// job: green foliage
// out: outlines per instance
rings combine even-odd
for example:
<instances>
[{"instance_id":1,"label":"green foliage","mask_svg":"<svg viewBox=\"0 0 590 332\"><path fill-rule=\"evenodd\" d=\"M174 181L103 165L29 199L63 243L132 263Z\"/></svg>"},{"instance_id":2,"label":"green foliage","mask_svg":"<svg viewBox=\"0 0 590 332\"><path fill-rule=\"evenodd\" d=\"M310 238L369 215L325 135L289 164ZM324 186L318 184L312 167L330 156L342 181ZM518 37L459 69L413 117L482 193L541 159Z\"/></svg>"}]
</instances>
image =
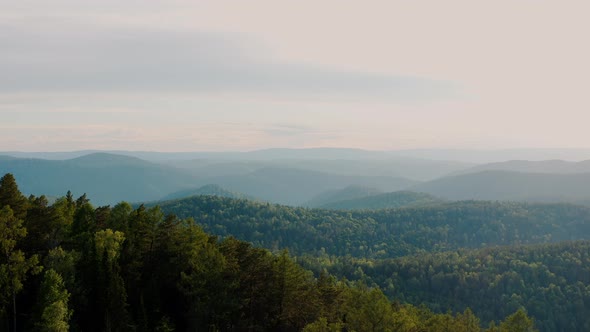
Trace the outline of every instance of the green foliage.
<instances>
[{"instance_id":1,"label":"green foliage","mask_svg":"<svg viewBox=\"0 0 590 332\"><path fill-rule=\"evenodd\" d=\"M107 229L96 232L94 241L99 260L106 260L108 264L113 264L120 254L121 246L125 238L124 234L118 231L114 231L110 229Z\"/></svg>"},{"instance_id":2,"label":"green foliage","mask_svg":"<svg viewBox=\"0 0 590 332\"><path fill-rule=\"evenodd\" d=\"M378 288L369 289L363 284L351 289L347 303L346 325L352 330L357 331L393 331L394 322L393 309L390 302Z\"/></svg>"},{"instance_id":3,"label":"green foliage","mask_svg":"<svg viewBox=\"0 0 590 332\"><path fill-rule=\"evenodd\" d=\"M508 317L500 324L499 329L500 332L535 332L538 331L534 328L534 324L532 318L528 317L526 313L523 309L519 309L518 311Z\"/></svg>"},{"instance_id":4,"label":"green foliage","mask_svg":"<svg viewBox=\"0 0 590 332\"><path fill-rule=\"evenodd\" d=\"M543 243L577 239L590 239L590 208L561 204L534 204L503 202L458 202L418 208L408 208L372 211L336 211L298 208L211 196L199 196L186 199L161 203L163 213L171 213L183 218L195 218L207 232L223 237L233 236L241 240L250 242L257 246L275 250L288 249L290 253L297 255L307 254L317 256L323 251L329 255L363 258L394 258L424 252L440 252L465 248L478 248L497 245L528 244Z\"/></svg>"},{"instance_id":5,"label":"green foliage","mask_svg":"<svg viewBox=\"0 0 590 332\"><path fill-rule=\"evenodd\" d=\"M355 185L351 185L342 189L336 190L332 190L321 193L317 195L303 205L305 206L315 208L325 206L330 204L339 202L344 201L361 199L367 197L382 194L383 192L377 189L363 186Z\"/></svg>"},{"instance_id":6,"label":"green foliage","mask_svg":"<svg viewBox=\"0 0 590 332\"><path fill-rule=\"evenodd\" d=\"M0 180L0 209L8 205L12 210L14 215L16 219L22 220L25 218L28 206L27 205L27 200L20 191L13 175L7 172Z\"/></svg>"},{"instance_id":7,"label":"green foliage","mask_svg":"<svg viewBox=\"0 0 590 332\"><path fill-rule=\"evenodd\" d=\"M37 256L26 258L24 253L16 248L18 242L25 237L27 233L23 225L23 221L14 216L11 208L7 205L0 209L0 313L2 317L8 313L7 306L12 301L13 328L16 329L16 295L23 289L26 278L29 273L34 274L38 273L42 270L38 265L39 260Z\"/></svg>"},{"instance_id":8,"label":"green foliage","mask_svg":"<svg viewBox=\"0 0 590 332\"><path fill-rule=\"evenodd\" d=\"M125 237L122 232L107 229L98 231L94 234L94 240L96 256L96 261L99 265L97 270L98 274L98 300L102 307L104 318L103 324L105 331L126 331L128 327L127 298L127 294L123 279L120 273L120 268L118 260L120 256L121 247Z\"/></svg>"},{"instance_id":9,"label":"green foliage","mask_svg":"<svg viewBox=\"0 0 590 332\"><path fill-rule=\"evenodd\" d=\"M372 195L371 196L352 199L341 200L323 204L318 207L325 209L348 210L370 210L387 209L405 207L412 207L425 206L444 203L444 201L429 194L406 191L398 191L396 192Z\"/></svg>"},{"instance_id":10,"label":"green foliage","mask_svg":"<svg viewBox=\"0 0 590 332\"><path fill-rule=\"evenodd\" d=\"M1 318L14 317L20 328L50 331L278 331L327 331L474 332L480 330L480 322L501 321L498 327L490 326L489 331L532 331L532 317L542 331L586 331L590 326L587 304L590 300L590 242L569 242L556 245L518 246L472 250L456 249L462 246L480 247L482 243L533 243L587 235L587 209L563 205L538 205L468 202L416 209L345 212L288 208L274 205L213 197L203 197L167 203L164 208L140 206L135 209L125 202L113 207L92 207L85 194L76 200L69 194L49 205L44 197L32 197L27 201L24 221L15 217L9 205L0 209L0 298L3 310ZM188 218L182 219L163 213L175 209L185 214L193 213L202 224ZM28 276L41 270L37 257L42 257L46 272L42 278ZM232 233L257 239L252 244L228 235ZM294 260L283 246L307 255ZM210 234L206 230L215 230L221 237ZM526 308L531 317L517 309ZM18 309L9 315L9 306ZM275 249L275 254L259 246Z\"/></svg>"},{"instance_id":11,"label":"green foliage","mask_svg":"<svg viewBox=\"0 0 590 332\"><path fill-rule=\"evenodd\" d=\"M338 332L342 331L342 324L340 323L328 323L328 321L325 317L320 317L319 319L314 322L309 324L304 327L303 332Z\"/></svg>"},{"instance_id":12,"label":"green foliage","mask_svg":"<svg viewBox=\"0 0 590 332\"><path fill-rule=\"evenodd\" d=\"M72 251L65 251L62 247L58 247L48 251L43 261L43 266L48 269L51 269L58 273L63 280L65 285L69 289L73 289L75 286L76 268L76 264L79 258L79 253Z\"/></svg>"},{"instance_id":13,"label":"green foliage","mask_svg":"<svg viewBox=\"0 0 590 332\"><path fill-rule=\"evenodd\" d=\"M198 188L188 189L183 190L169 194L162 198L161 200L172 200L194 196L204 195L213 196L218 196L239 199L246 199L255 200L255 198L239 193L226 190L221 187L217 185L212 184L208 184Z\"/></svg>"},{"instance_id":14,"label":"green foliage","mask_svg":"<svg viewBox=\"0 0 590 332\"><path fill-rule=\"evenodd\" d=\"M351 259L332 257L326 260L304 257L297 259L306 267L319 272L323 269L339 277L364 280L372 285L379 285L389 297L413 304L425 304L434 311L441 312L448 310L459 312L468 307L486 324L493 320L500 320L522 307L526 308L530 315L535 318L537 326L543 331L565 330L570 331L585 331L590 325L590 309L585 305L590 299L590 241L578 241L528 246L514 246L473 250L463 250L441 253L428 253L394 259L376 260Z\"/></svg>"},{"instance_id":15,"label":"green foliage","mask_svg":"<svg viewBox=\"0 0 590 332\"><path fill-rule=\"evenodd\" d=\"M39 293L38 308L38 313L36 319L35 326L38 331L57 332L64 332L69 331L69 322L71 315L71 311L68 307L68 303L70 295L66 289L62 278L54 269L49 269L45 272Z\"/></svg>"},{"instance_id":16,"label":"green foliage","mask_svg":"<svg viewBox=\"0 0 590 332\"><path fill-rule=\"evenodd\" d=\"M279 307L278 312L279 325L293 326L299 329L304 327L306 322L313 321L321 305L318 299L318 293L312 273L303 269L292 260L290 258L287 251L283 251L274 262L273 268L275 276L274 284L276 285L277 289L276 295Z\"/></svg>"}]
</instances>

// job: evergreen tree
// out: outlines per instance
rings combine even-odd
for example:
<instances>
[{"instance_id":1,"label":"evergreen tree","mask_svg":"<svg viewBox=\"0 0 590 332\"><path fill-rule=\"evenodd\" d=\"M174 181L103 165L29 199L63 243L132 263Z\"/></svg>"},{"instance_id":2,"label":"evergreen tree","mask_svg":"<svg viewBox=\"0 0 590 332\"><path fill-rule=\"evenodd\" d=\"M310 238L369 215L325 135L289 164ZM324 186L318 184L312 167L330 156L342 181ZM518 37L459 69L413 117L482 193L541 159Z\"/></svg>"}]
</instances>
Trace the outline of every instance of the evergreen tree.
<instances>
[{"instance_id":1,"label":"evergreen tree","mask_svg":"<svg viewBox=\"0 0 590 332\"><path fill-rule=\"evenodd\" d=\"M24 220L27 212L28 202L26 198L19 190L18 186L14 177L11 173L6 173L0 180L0 208L2 208L9 205L12 210L14 215L17 219Z\"/></svg>"},{"instance_id":2,"label":"evergreen tree","mask_svg":"<svg viewBox=\"0 0 590 332\"><path fill-rule=\"evenodd\" d=\"M457 324L458 324L461 331L470 332L478 332L481 330L480 325L480 320L473 313L468 307L463 313L456 315Z\"/></svg>"},{"instance_id":3,"label":"evergreen tree","mask_svg":"<svg viewBox=\"0 0 590 332\"><path fill-rule=\"evenodd\" d=\"M128 331L127 295L123 279L120 274L119 260L121 248L125 238L122 232L106 229L95 233L94 241L97 255L97 260L100 266L98 279L99 301L101 305L104 316L103 329L108 332L115 331Z\"/></svg>"},{"instance_id":4,"label":"evergreen tree","mask_svg":"<svg viewBox=\"0 0 590 332\"><path fill-rule=\"evenodd\" d=\"M199 227L195 225L190 225L182 231L182 250L185 262L184 267L180 274L180 281L179 286L187 301L187 317L190 328L195 330L206 329L224 322L224 309L225 303L224 298L228 293L229 284L224 281L224 273L226 264L225 259L218 247L215 238L208 235Z\"/></svg>"},{"instance_id":5,"label":"evergreen tree","mask_svg":"<svg viewBox=\"0 0 590 332\"><path fill-rule=\"evenodd\" d=\"M294 326L300 329L304 327L307 322L314 321L317 317L318 311L320 311L321 301L312 275L294 262L288 255L288 251L284 250L280 255L276 261L274 269L276 278L274 289L277 295L279 315L278 325Z\"/></svg>"}]
</instances>

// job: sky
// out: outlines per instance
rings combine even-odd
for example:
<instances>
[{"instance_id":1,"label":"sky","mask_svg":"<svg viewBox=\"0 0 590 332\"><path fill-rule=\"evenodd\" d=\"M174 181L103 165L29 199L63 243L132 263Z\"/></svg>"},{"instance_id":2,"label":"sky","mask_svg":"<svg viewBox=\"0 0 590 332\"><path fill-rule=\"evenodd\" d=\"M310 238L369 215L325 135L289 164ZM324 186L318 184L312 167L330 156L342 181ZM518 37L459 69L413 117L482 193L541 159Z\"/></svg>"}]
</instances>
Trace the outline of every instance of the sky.
<instances>
[{"instance_id":1,"label":"sky","mask_svg":"<svg viewBox=\"0 0 590 332\"><path fill-rule=\"evenodd\" d=\"M251 0L245 1L115 0L87 1L76 0L0 1L0 151L64 151L89 149L163 151L244 151L268 148L344 147L377 150L436 148L475 149L535 148L590 148L590 99L590 46L587 41L589 1L498 0L366 1Z\"/></svg>"}]
</instances>

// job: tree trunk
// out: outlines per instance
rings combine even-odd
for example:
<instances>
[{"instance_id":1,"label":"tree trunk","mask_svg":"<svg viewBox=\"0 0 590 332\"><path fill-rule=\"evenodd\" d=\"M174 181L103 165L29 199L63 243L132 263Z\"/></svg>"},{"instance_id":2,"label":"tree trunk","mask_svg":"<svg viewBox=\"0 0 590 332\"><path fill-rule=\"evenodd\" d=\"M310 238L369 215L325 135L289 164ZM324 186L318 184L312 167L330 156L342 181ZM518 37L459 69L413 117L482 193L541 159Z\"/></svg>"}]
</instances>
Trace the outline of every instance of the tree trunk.
<instances>
[{"instance_id":1,"label":"tree trunk","mask_svg":"<svg viewBox=\"0 0 590 332\"><path fill-rule=\"evenodd\" d=\"M16 307L16 293L13 285L12 295L13 309L13 331L16 332L17 330L17 326Z\"/></svg>"}]
</instances>

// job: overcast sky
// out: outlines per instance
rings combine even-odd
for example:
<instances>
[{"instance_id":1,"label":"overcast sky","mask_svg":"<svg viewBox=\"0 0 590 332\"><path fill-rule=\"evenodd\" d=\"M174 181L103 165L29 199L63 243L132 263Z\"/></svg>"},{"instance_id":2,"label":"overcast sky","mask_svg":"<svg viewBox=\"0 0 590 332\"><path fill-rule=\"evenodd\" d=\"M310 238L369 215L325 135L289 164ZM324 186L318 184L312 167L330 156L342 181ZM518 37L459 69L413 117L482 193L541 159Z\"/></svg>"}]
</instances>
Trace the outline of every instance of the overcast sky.
<instances>
[{"instance_id":1,"label":"overcast sky","mask_svg":"<svg viewBox=\"0 0 590 332\"><path fill-rule=\"evenodd\" d=\"M429 1L301 1L258 0L240 1L160 1L0 0L0 150L43 151L98 149L176 151L247 150L276 147L347 147L383 150L422 148L466 148L485 149L538 147L567 148L590 147L590 47L587 41L590 28L588 1L499 0Z\"/></svg>"}]
</instances>

